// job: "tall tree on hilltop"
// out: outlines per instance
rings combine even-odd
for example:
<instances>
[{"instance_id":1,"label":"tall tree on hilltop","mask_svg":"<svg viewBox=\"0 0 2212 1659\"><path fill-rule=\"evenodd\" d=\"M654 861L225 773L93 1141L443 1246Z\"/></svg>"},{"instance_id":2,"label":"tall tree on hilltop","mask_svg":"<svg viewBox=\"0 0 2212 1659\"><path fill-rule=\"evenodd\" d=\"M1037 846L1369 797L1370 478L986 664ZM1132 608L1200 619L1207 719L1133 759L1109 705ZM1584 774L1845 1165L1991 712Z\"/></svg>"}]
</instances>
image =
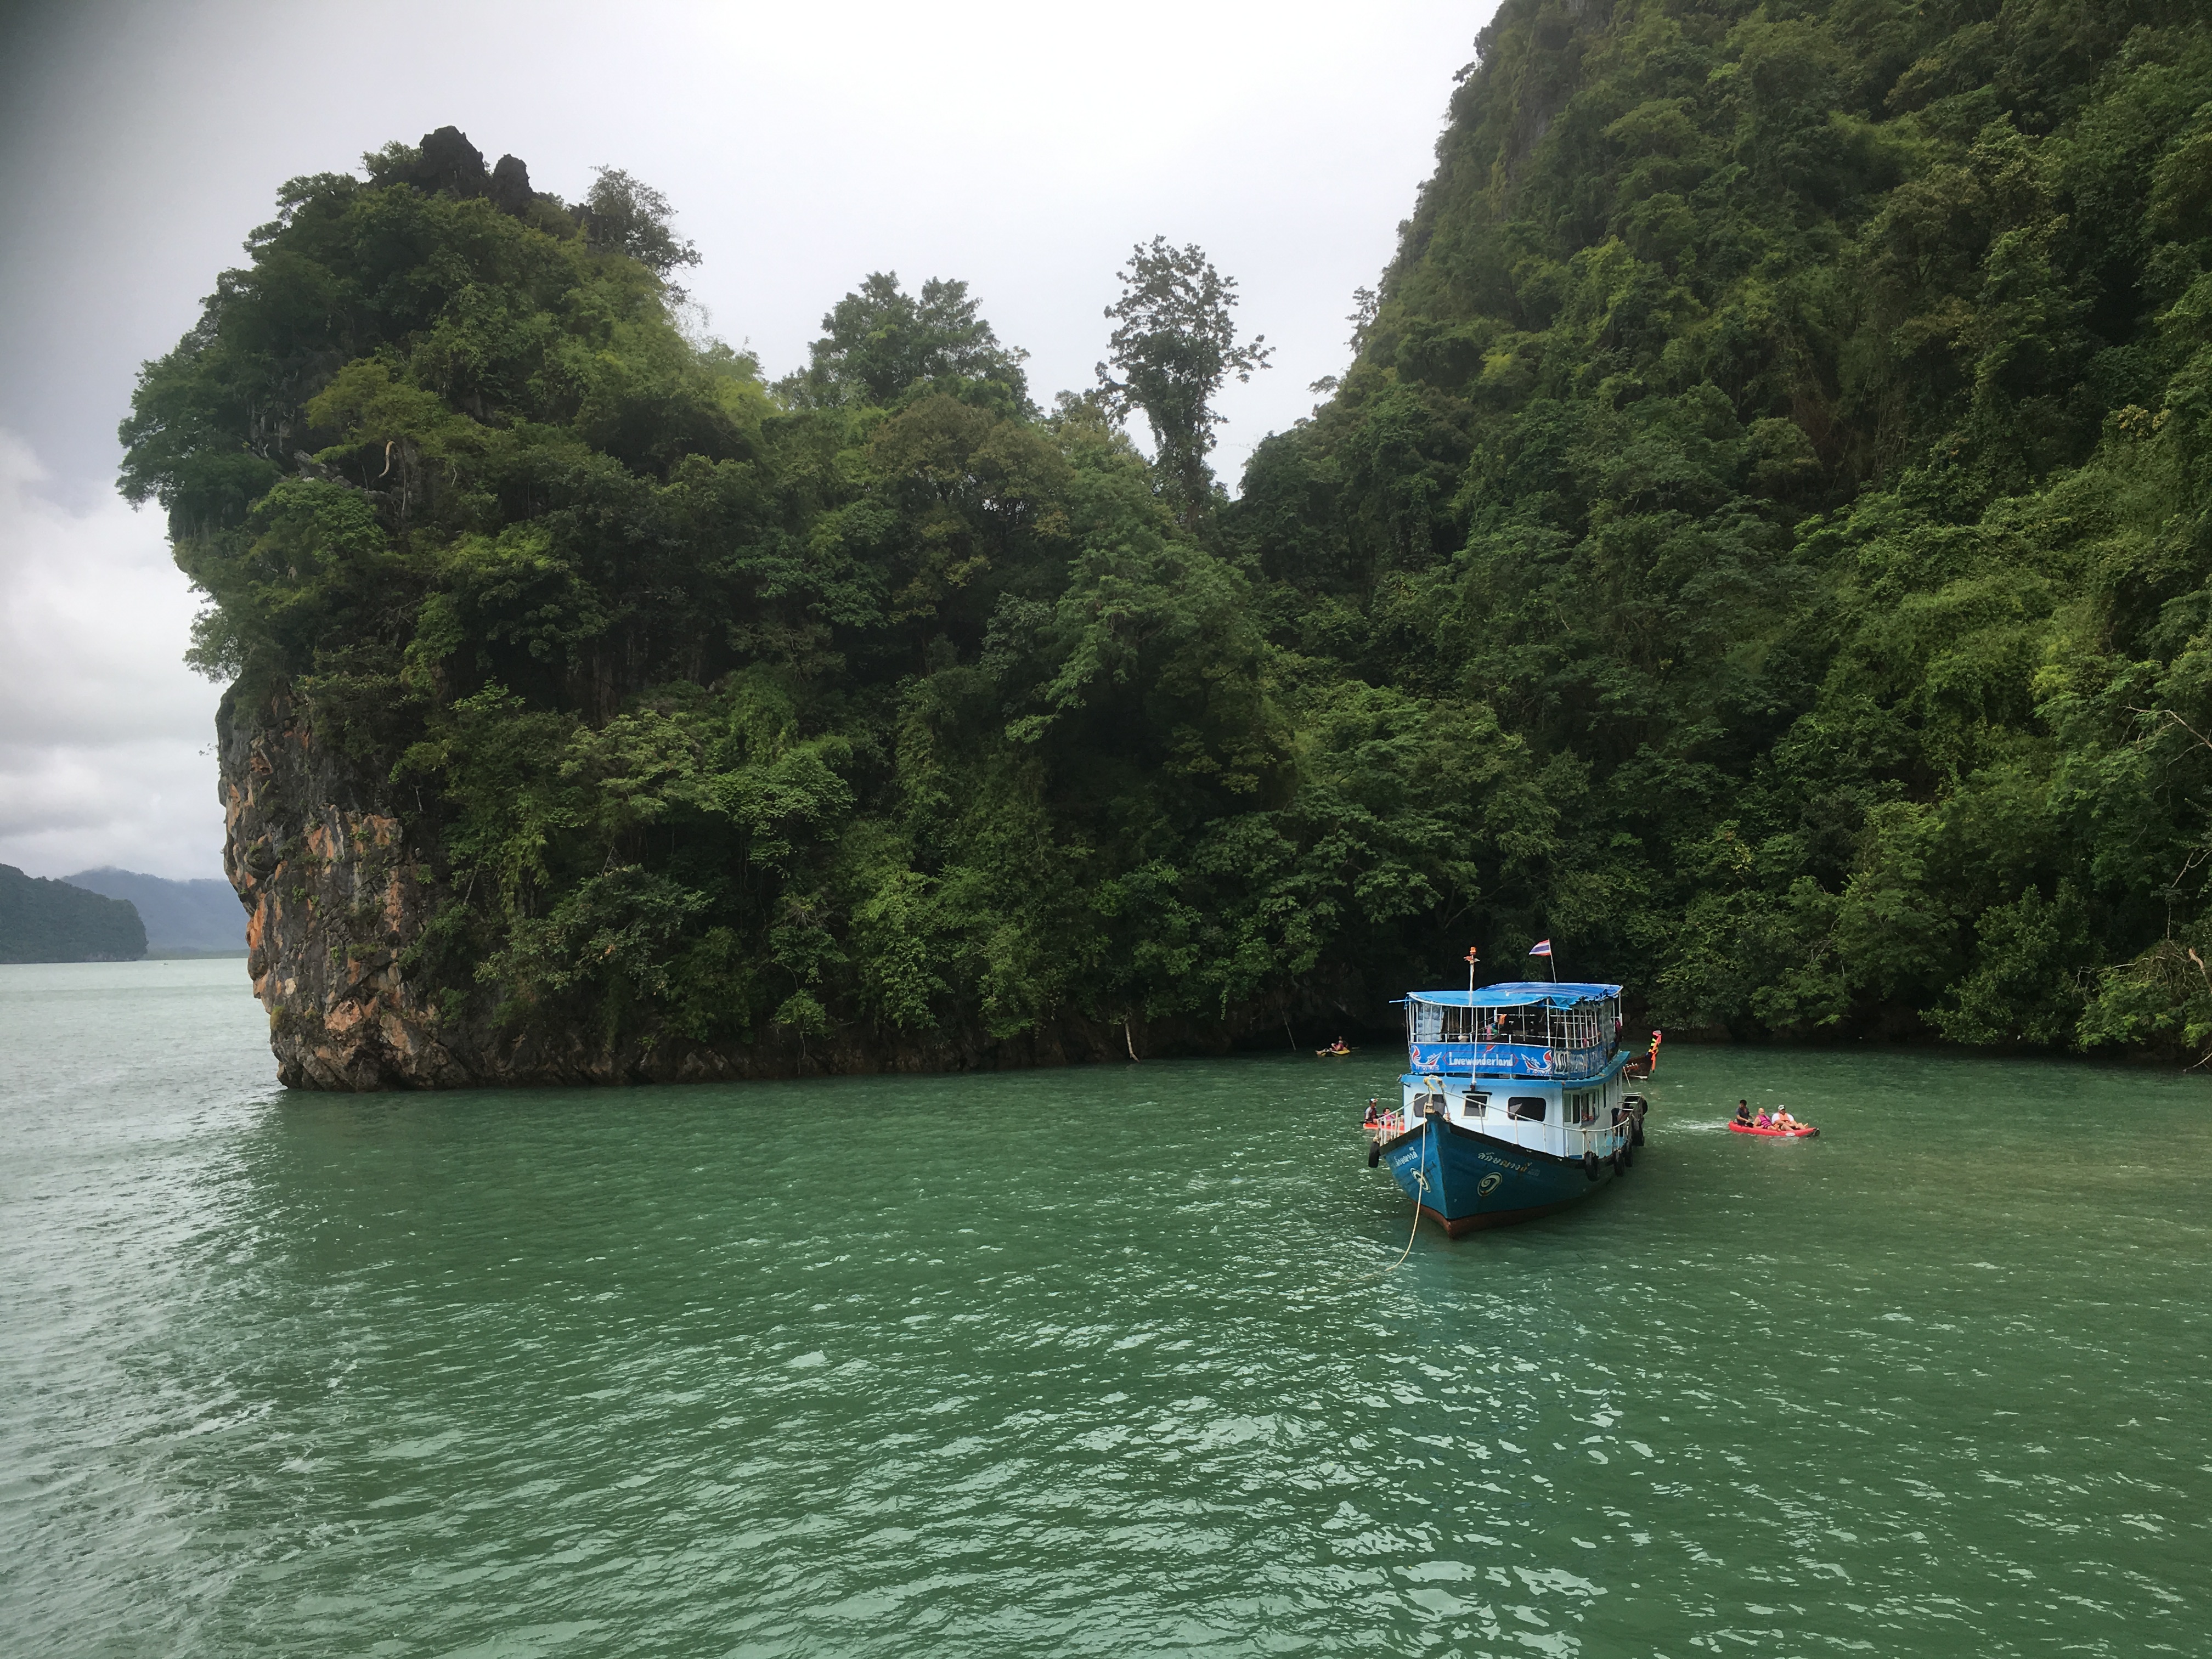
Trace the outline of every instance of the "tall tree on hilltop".
<instances>
[{"instance_id":1,"label":"tall tree on hilltop","mask_svg":"<svg viewBox=\"0 0 2212 1659\"><path fill-rule=\"evenodd\" d=\"M1195 243L1177 250L1158 236L1148 246L1138 244L1121 274L1124 295L1103 313L1119 323L1110 337L1110 362L1096 366L1109 408L1121 418L1141 408L1154 434L1157 474L1187 523L1194 520L1212 500L1212 475L1206 459L1214 446L1213 428L1224 419L1211 404L1227 374L1243 382L1267 366L1271 351L1261 336L1240 343L1230 310L1237 302L1235 279L1220 275Z\"/></svg>"},{"instance_id":2,"label":"tall tree on hilltop","mask_svg":"<svg viewBox=\"0 0 2212 1659\"><path fill-rule=\"evenodd\" d=\"M676 267L696 265L702 258L695 245L677 236L671 227L675 210L665 193L621 168L599 167L586 200L587 234L592 244L637 260L665 279Z\"/></svg>"},{"instance_id":3,"label":"tall tree on hilltop","mask_svg":"<svg viewBox=\"0 0 2212 1659\"><path fill-rule=\"evenodd\" d=\"M895 271L872 273L822 319L824 337L811 344L809 368L783 383L787 393L820 408L855 403L888 408L923 384L1017 417L1030 411L1024 350L1002 344L963 281L930 278L916 297L902 291Z\"/></svg>"}]
</instances>

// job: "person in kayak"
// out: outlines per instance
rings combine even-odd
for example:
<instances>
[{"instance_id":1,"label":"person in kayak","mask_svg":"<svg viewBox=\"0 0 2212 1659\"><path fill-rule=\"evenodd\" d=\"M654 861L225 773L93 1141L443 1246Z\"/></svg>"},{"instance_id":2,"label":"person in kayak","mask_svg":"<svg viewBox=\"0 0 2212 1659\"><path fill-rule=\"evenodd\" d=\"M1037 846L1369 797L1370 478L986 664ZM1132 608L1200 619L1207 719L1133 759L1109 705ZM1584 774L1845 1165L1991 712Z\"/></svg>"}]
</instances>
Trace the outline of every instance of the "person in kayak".
<instances>
[{"instance_id":1,"label":"person in kayak","mask_svg":"<svg viewBox=\"0 0 2212 1659\"><path fill-rule=\"evenodd\" d=\"M1755 1118L1753 1127L1761 1129L1765 1129L1775 1126L1767 1112L1761 1110Z\"/></svg>"},{"instance_id":2,"label":"person in kayak","mask_svg":"<svg viewBox=\"0 0 2212 1659\"><path fill-rule=\"evenodd\" d=\"M1734 1121L1744 1127L1749 1127L1753 1126L1753 1115L1746 1101L1740 1098Z\"/></svg>"},{"instance_id":3,"label":"person in kayak","mask_svg":"<svg viewBox=\"0 0 2212 1659\"><path fill-rule=\"evenodd\" d=\"M1363 1121L1363 1127L1372 1127L1377 1126L1380 1121L1380 1115L1378 1109L1378 1099L1371 1097L1366 1106L1365 1116Z\"/></svg>"}]
</instances>

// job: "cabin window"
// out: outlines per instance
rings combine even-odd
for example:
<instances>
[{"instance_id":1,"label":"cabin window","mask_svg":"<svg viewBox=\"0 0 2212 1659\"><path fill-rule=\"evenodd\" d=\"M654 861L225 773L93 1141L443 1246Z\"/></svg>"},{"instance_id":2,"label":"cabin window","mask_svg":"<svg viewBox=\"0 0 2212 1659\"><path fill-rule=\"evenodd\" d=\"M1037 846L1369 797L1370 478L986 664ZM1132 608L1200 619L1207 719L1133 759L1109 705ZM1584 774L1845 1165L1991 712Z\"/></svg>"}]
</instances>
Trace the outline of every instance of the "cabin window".
<instances>
[{"instance_id":1,"label":"cabin window","mask_svg":"<svg viewBox=\"0 0 2212 1659\"><path fill-rule=\"evenodd\" d=\"M1441 1115L1445 1111L1446 1099L1443 1094L1425 1093L1416 1097L1415 1108L1417 1114L1424 1115Z\"/></svg>"},{"instance_id":2,"label":"cabin window","mask_svg":"<svg viewBox=\"0 0 2212 1659\"><path fill-rule=\"evenodd\" d=\"M1486 1108L1490 1097L1488 1094L1470 1090L1465 1096L1463 1109L1467 1115L1479 1117L1486 1116Z\"/></svg>"},{"instance_id":3,"label":"cabin window","mask_svg":"<svg viewBox=\"0 0 2212 1659\"><path fill-rule=\"evenodd\" d=\"M1546 1120L1547 1100L1540 1097L1510 1097L1507 1104L1507 1115L1509 1118L1540 1122Z\"/></svg>"}]
</instances>

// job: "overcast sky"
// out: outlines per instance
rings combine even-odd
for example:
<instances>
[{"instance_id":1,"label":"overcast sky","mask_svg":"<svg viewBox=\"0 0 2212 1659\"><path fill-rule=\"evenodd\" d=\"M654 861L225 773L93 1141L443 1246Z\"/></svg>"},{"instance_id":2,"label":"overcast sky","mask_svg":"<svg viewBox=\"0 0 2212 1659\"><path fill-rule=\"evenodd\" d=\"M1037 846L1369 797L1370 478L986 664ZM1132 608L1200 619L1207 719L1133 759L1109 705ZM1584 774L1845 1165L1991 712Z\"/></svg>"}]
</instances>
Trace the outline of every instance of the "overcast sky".
<instances>
[{"instance_id":1,"label":"overcast sky","mask_svg":"<svg viewBox=\"0 0 2212 1659\"><path fill-rule=\"evenodd\" d=\"M108 863L170 876L219 875L222 824L210 744L218 690L179 665L195 602L166 555L159 519L114 497L115 434L139 362L172 346L289 176L356 167L362 151L453 123L486 154L521 156L537 188L580 198L595 165L621 166L667 192L705 262L685 278L717 335L754 349L772 376L799 365L827 308L870 270L965 278L1003 340L1027 348L1037 398L1091 383L1118 268L1138 240L1196 241L1242 286L1243 324L1277 347L1273 368L1226 393L1219 469L1232 485L1253 443L1310 410L1310 383L1343 367L1353 289L1374 283L1428 171L1454 80L1496 0L1310 4L1135 0L1118 5L535 3L0 3L0 860L47 876Z\"/></svg>"}]
</instances>

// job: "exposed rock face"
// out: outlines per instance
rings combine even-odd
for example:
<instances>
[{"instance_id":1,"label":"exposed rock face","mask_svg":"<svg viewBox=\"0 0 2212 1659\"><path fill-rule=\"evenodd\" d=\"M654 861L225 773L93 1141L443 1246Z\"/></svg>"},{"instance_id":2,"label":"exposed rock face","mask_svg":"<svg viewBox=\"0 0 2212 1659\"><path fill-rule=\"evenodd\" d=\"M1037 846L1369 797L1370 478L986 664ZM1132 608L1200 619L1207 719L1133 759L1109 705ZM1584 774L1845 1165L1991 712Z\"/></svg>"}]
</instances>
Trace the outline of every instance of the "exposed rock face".
<instances>
[{"instance_id":1,"label":"exposed rock face","mask_svg":"<svg viewBox=\"0 0 2212 1659\"><path fill-rule=\"evenodd\" d=\"M427 193L445 193L464 198L487 198L499 211L514 216L525 216L539 198L532 188L526 163L512 155L504 155L488 172L483 155L458 128L448 125L422 137L419 147L419 159L404 176L414 187ZM546 198L548 204L558 210L557 198Z\"/></svg>"},{"instance_id":2,"label":"exposed rock face","mask_svg":"<svg viewBox=\"0 0 2212 1659\"><path fill-rule=\"evenodd\" d=\"M1167 1052L1219 1052L1231 1046L1229 1030L1176 1023L1103 1024L1067 1014L1046 1030L1002 1042L975 1030L913 1035L853 1025L810 1042L777 1032L752 1043L706 1044L645 1030L611 1040L587 1022L563 1018L505 1026L493 1018L494 997L478 987L451 997L410 976L407 951L451 893L432 850L416 843L371 769L355 763L316 737L305 708L282 690L255 708L226 698L217 719L222 795L226 807L225 871L247 913L248 973L268 1015L280 1081L289 1087L337 1091L693 1081L843 1073L916 1072L1028 1066Z\"/></svg>"},{"instance_id":3,"label":"exposed rock face","mask_svg":"<svg viewBox=\"0 0 2212 1659\"><path fill-rule=\"evenodd\" d=\"M457 127L447 125L424 136L420 145L420 157L409 179L418 188L428 192L445 191L464 198L488 195L491 181L482 154Z\"/></svg>"},{"instance_id":4,"label":"exposed rock face","mask_svg":"<svg viewBox=\"0 0 2212 1659\"><path fill-rule=\"evenodd\" d=\"M477 1080L441 1042L438 1012L407 981L398 957L418 933L428 912L429 868L411 860L397 816L362 795L342 758L321 751L300 710L282 692L244 719L228 697L218 717L221 788L226 808L225 872L247 911L248 971L269 1018L280 1080L289 1086L345 1090L454 1085Z\"/></svg>"},{"instance_id":5,"label":"exposed rock face","mask_svg":"<svg viewBox=\"0 0 2212 1659\"><path fill-rule=\"evenodd\" d=\"M494 205L502 212L514 216L521 216L529 206L533 198L526 166L521 160L510 154L502 155L491 173L488 192Z\"/></svg>"}]
</instances>

